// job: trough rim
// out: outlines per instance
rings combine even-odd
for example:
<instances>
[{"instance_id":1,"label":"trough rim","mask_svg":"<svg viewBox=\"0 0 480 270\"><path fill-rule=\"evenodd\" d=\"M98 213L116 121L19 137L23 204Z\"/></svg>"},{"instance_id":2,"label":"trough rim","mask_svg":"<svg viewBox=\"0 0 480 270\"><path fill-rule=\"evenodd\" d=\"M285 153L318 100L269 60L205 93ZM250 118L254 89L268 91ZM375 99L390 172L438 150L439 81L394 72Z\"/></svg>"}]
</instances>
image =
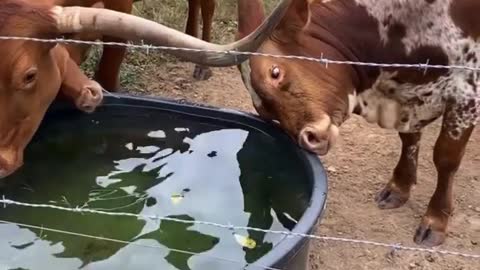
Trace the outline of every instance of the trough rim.
<instances>
[{"instance_id":1,"label":"trough rim","mask_svg":"<svg viewBox=\"0 0 480 270\"><path fill-rule=\"evenodd\" d=\"M185 115L189 115L205 119L212 118L217 120L248 126L257 130L263 132L272 137L288 142L306 167L312 185L310 201L305 211L295 227L290 232L294 234L312 234L318 229L317 226L322 220L326 206L328 187L328 176L324 166L318 156L301 148L279 127L262 119L253 113L232 109L218 107L210 105L196 103L188 101L155 96L137 96L129 94L117 93L105 95L102 103L98 108L118 105L154 109L173 112ZM298 252L304 248L308 248L310 239L304 237L296 236L286 237L284 236L272 249L263 256L242 269L251 270L265 269L262 265L274 268L284 267ZM55 100L50 109L58 107L72 107L72 104L63 100Z\"/></svg>"}]
</instances>

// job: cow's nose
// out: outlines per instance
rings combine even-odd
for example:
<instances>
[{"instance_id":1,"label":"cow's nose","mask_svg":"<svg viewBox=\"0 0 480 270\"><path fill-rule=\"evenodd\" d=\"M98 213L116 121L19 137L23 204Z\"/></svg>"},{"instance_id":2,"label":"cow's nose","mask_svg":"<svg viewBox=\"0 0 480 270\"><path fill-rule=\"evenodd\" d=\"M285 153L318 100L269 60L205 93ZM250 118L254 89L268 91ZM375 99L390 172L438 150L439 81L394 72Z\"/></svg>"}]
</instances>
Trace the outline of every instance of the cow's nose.
<instances>
[{"instance_id":1,"label":"cow's nose","mask_svg":"<svg viewBox=\"0 0 480 270\"><path fill-rule=\"evenodd\" d=\"M14 172L20 167L21 167L23 162L14 151L0 151L0 178L3 178L8 176Z\"/></svg>"},{"instance_id":2,"label":"cow's nose","mask_svg":"<svg viewBox=\"0 0 480 270\"><path fill-rule=\"evenodd\" d=\"M307 150L312 152L318 155L326 155L331 148L334 144L339 133L338 127L332 124L327 124L323 121L321 122L312 124L307 126L300 131L298 141L299 139L299 145Z\"/></svg>"},{"instance_id":3,"label":"cow's nose","mask_svg":"<svg viewBox=\"0 0 480 270\"><path fill-rule=\"evenodd\" d=\"M329 148L329 143L327 134L316 129L312 127L306 127L301 131L300 136L300 146L319 155L324 155L328 152Z\"/></svg>"}]
</instances>

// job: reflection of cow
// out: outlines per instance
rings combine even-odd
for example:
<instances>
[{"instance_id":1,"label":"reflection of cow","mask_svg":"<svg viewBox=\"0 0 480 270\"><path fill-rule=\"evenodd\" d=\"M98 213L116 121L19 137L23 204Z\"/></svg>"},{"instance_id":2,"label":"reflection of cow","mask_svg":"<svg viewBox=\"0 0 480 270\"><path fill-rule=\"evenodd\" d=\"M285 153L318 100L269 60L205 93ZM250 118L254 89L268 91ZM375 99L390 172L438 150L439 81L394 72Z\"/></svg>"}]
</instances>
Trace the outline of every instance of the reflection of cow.
<instances>
[{"instance_id":1,"label":"reflection of cow","mask_svg":"<svg viewBox=\"0 0 480 270\"><path fill-rule=\"evenodd\" d=\"M412 186L416 183L417 165L420 138L423 128L443 115L443 125L434 150L434 162L438 172L438 184L414 238L416 243L432 246L441 244L446 236L448 220L453 210L453 178L460 165L468 140L480 115L479 72L459 69L429 69L383 68L367 66L331 64L327 66L316 62L254 56L241 65L242 77L252 96L255 107L263 118L278 120L281 126L304 148L320 155L326 154L334 143L339 133L339 126L353 113L361 115L369 122L378 123L381 127L396 129L402 142L402 152L392 178L376 198L379 207L383 209L400 207L408 200ZM406 0L375 1L371 0L294 0L287 13L269 39L264 42L258 51L264 53L287 55L297 55L338 60L383 63L465 65L480 68L480 45L476 41L480 34L480 2L476 0L438 0L434 1ZM261 1L252 0L239 7L239 38L249 33L263 20Z\"/></svg>"},{"instance_id":2,"label":"reflection of cow","mask_svg":"<svg viewBox=\"0 0 480 270\"><path fill-rule=\"evenodd\" d=\"M88 79L70 57L64 45L20 40L0 40L1 63L0 68L0 128L0 178L9 175L22 165L24 149L37 129L48 107L59 92L73 100L79 109L90 112L102 101L101 85ZM64 34L93 35L102 34L126 40L142 40L158 45L181 47L190 47L199 49L251 51L256 49L277 24L291 0L283 0L268 20L251 35L241 41L225 45L212 44L148 20L139 17L102 8L68 7L53 6L52 0L33 1L19 0L2 0L0 4L0 35L56 39ZM222 54L175 51L168 51L182 59L191 61L203 65L221 66L238 63L245 58Z\"/></svg>"}]
</instances>

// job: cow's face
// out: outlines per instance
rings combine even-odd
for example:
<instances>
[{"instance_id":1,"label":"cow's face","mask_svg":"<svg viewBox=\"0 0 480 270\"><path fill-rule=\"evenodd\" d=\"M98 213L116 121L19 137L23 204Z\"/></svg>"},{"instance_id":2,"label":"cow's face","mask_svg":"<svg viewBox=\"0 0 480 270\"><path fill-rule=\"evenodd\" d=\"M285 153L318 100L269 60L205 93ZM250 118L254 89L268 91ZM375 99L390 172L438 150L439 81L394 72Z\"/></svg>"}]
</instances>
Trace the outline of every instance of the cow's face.
<instances>
[{"instance_id":1,"label":"cow's face","mask_svg":"<svg viewBox=\"0 0 480 270\"><path fill-rule=\"evenodd\" d=\"M345 80L352 71L351 67L338 65L330 65L326 68L323 64L302 60L295 60L279 58L261 57L252 57L249 62L243 63L241 67L243 79L252 96L254 106L261 117L270 120L277 120L285 131L302 147L319 155L325 155L333 145L339 133L339 127L351 113L353 108L353 88L351 81ZM304 48L289 46L289 48L270 41L263 44L259 52L284 55L306 55Z\"/></svg>"},{"instance_id":2,"label":"cow's face","mask_svg":"<svg viewBox=\"0 0 480 270\"><path fill-rule=\"evenodd\" d=\"M61 82L57 47L53 44L16 40L0 40L0 47L0 173L0 178L7 176L12 173L23 164L23 151L37 129L46 111L58 92ZM0 36L23 36L44 38L49 36L53 29L47 17L39 10L24 7L14 3L10 4L6 3L0 11Z\"/></svg>"}]
</instances>

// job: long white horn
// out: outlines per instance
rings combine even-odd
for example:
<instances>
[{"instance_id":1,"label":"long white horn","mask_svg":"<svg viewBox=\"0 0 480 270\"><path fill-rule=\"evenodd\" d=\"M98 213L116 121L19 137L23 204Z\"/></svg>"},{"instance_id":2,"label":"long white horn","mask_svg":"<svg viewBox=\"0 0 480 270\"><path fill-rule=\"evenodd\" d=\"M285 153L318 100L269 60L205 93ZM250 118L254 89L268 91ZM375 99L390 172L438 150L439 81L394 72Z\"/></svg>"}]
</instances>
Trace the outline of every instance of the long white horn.
<instances>
[{"instance_id":1,"label":"long white horn","mask_svg":"<svg viewBox=\"0 0 480 270\"><path fill-rule=\"evenodd\" d=\"M150 20L136 16L105 9L78 7L65 7L55 6L52 10L57 23L57 26L61 33L77 33L87 31L95 31L102 34L133 41L142 41L146 43L160 46L179 47L223 52L228 51L253 52L257 50L273 31L281 20L289 6L292 0L282 0L267 19L253 32L244 38L230 44L222 45L207 42ZM224 53L187 51L181 50L167 50L167 52L184 60L203 65L212 66L228 66L237 65L246 60L250 56ZM241 1L251 1L249 0L238 0Z\"/></svg>"}]
</instances>

